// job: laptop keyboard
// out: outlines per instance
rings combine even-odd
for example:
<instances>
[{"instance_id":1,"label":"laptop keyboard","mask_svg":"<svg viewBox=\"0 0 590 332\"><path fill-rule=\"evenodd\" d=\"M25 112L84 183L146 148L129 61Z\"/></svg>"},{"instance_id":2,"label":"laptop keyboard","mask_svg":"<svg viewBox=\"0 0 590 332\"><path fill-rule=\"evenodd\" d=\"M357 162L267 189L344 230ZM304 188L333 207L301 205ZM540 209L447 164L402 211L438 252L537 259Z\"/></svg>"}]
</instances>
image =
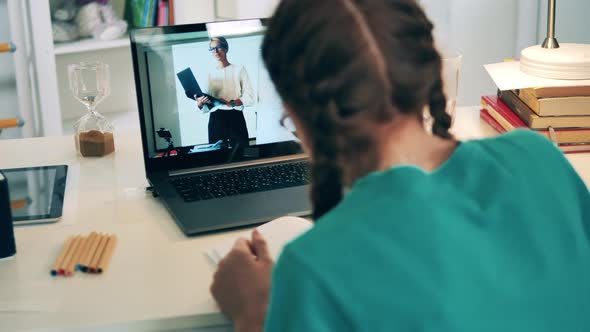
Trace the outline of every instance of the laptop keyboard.
<instances>
[{"instance_id":1,"label":"laptop keyboard","mask_svg":"<svg viewBox=\"0 0 590 332\"><path fill-rule=\"evenodd\" d=\"M194 175L172 178L171 182L184 201L191 202L223 197L285 188L304 185L308 184L310 179L309 170L309 161L298 162L250 168L198 175Z\"/></svg>"}]
</instances>

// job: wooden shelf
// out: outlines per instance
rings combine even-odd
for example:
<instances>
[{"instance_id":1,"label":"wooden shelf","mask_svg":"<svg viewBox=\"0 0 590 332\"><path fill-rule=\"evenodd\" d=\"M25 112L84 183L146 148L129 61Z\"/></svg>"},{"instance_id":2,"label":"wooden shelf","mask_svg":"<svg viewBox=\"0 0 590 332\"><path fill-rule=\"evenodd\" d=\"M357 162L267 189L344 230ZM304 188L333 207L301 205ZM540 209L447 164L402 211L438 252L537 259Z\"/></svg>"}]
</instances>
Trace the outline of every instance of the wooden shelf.
<instances>
[{"instance_id":1,"label":"wooden shelf","mask_svg":"<svg viewBox=\"0 0 590 332\"><path fill-rule=\"evenodd\" d=\"M54 46L54 51L55 55L73 54L78 53L89 52L99 50L103 50L116 48L129 47L130 43L128 36L120 39L112 40L103 40L85 39L77 41L70 43L56 43Z\"/></svg>"}]
</instances>

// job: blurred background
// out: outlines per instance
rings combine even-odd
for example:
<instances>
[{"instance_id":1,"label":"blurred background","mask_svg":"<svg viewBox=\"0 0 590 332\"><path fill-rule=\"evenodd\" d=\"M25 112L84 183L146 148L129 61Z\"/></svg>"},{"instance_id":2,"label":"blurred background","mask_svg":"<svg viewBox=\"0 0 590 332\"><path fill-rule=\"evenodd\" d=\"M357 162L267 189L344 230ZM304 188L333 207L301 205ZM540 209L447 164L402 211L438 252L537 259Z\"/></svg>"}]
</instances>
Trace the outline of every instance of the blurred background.
<instances>
[{"instance_id":1,"label":"blurred background","mask_svg":"<svg viewBox=\"0 0 590 332\"><path fill-rule=\"evenodd\" d=\"M66 70L67 64L82 61L100 60L111 65L112 94L97 109L113 119L116 127L137 126L136 100L128 35L108 33L81 38L72 36L84 28L94 27L92 6L101 1L82 0L0 0L0 43L12 42L18 47L15 53L0 53L0 119L19 116L26 121L25 127L2 130L0 139L70 134L75 120L85 113L84 107L75 100L70 92ZM459 106L479 105L480 95L495 93L495 86L484 70L483 65L518 57L522 49L542 42L546 32L547 0L419 0L435 25L437 42L442 52L458 51L464 55L457 102ZM271 15L279 0L109 0L114 19L124 19L130 28L134 27L202 22L230 19L264 17ZM590 0L564 0L557 2L556 34L559 42L590 43L590 25L586 17L590 10ZM66 10L73 3L76 7L76 17Z\"/></svg>"}]
</instances>

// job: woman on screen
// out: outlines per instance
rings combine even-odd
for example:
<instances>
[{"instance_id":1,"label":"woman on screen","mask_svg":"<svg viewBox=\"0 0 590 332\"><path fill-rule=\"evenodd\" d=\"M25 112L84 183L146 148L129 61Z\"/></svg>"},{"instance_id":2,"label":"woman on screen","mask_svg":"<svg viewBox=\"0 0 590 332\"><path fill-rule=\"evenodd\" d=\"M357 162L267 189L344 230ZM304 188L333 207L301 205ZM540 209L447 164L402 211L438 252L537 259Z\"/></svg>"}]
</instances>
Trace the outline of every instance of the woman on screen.
<instances>
[{"instance_id":1,"label":"woman on screen","mask_svg":"<svg viewBox=\"0 0 590 332\"><path fill-rule=\"evenodd\" d=\"M228 41L223 37L215 37L210 39L209 50L217 63L215 69L209 72L208 81L209 90L208 94L226 105L213 107L210 98L206 96L199 97L195 95L198 107L205 112L211 112L208 127L209 143L213 144L221 140L225 142L229 141L232 145L239 142L244 148L248 143L249 135L243 113L244 106L252 106L255 101L255 95L247 72L244 66L230 63L227 58L229 47Z\"/></svg>"},{"instance_id":2,"label":"woman on screen","mask_svg":"<svg viewBox=\"0 0 590 332\"><path fill-rule=\"evenodd\" d=\"M283 0L272 18L262 48L264 61L311 161L311 196L315 226L285 246L276 264L272 261L266 240L256 231L251 240L239 239L230 253L220 262L210 289L220 308L233 321L236 331L518 331L590 331L590 192L563 154L547 139L532 131L519 130L493 138L460 142L450 133L451 117L446 113L441 74L441 57L434 46L431 23L415 0ZM423 110L434 118L431 134L423 124Z\"/></svg>"}]
</instances>

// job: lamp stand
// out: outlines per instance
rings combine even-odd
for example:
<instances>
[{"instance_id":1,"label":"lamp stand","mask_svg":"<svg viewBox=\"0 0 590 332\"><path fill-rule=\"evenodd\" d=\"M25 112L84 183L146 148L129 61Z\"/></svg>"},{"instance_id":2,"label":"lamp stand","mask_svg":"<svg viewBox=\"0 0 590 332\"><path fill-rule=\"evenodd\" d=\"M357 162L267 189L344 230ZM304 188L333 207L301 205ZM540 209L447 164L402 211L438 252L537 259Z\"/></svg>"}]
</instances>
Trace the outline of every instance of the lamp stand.
<instances>
[{"instance_id":1,"label":"lamp stand","mask_svg":"<svg viewBox=\"0 0 590 332\"><path fill-rule=\"evenodd\" d=\"M573 44L569 43L559 44L555 36L555 4L556 0L549 0L548 10L547 37L541 45L529 47L521 51L520 64L521 71L528 74L536 76L554 79L574 80L583 79L590 79L590 45L586 44Z\"/></svg>"}]
</instances>

